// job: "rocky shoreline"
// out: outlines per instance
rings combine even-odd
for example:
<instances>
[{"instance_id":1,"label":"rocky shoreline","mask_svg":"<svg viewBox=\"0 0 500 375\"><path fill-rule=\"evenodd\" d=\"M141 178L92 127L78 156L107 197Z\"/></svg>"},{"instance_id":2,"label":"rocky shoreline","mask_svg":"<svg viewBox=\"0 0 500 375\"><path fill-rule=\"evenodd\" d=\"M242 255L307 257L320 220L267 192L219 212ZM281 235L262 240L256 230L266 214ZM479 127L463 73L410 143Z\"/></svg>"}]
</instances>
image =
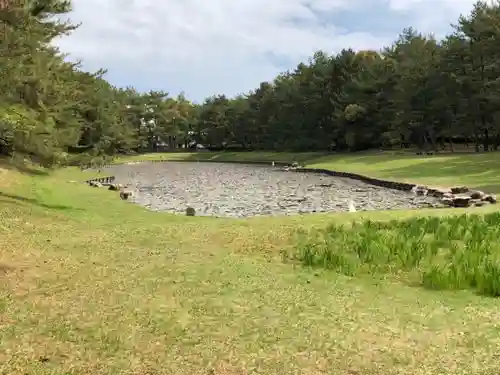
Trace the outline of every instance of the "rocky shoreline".
<instances>
[{"instance_id":1,"label":"rocky shoreline","mask_svg":"<svg viewBox=\"0 0 500 375\"><path fill-rule=\"evenodd\" d=\"M119 189L118 185L128 186L127 192L129 200L155 211L162 211L185 214L187 206L194 208L197 216L240 217L301 214L319 212L334 212L406 209L442 206L438 198L428 195L419 195L414 192L387 188L344 177L329 176L322 173L293 173L268 166L220 163L203 163L169 162L111 166L108 170L115 176L112 188ZM125 192L122 188L121 195Z\"/></svg>"},{"instance_id":2,"label":"rocky shoreline","mask_svg":"<svg viewBox=\"0 0 500 375\"><path fill-rule=\"evenodd\" d=\"M137 163L107 167L115 176L87 181L92 186L109 186L109 190L118 190L121 198L130 200L155 211L162 211L185 214L189 207L189 215L193 217L193 209L197 216L240 217L302 214L318 212L335 212L481 206L496 203L496 196L462 187L444 189L382 180L345 172L302 168L296 165L283 168L248 164L167 162L169 163Z\"/></svg>"},{"instance_id":3,"label":"rocky shoreline","mask_svg":"<svg viewBox=\"0 0 500 375\"><path fill-rule=\"evenodd\" d=\"M496 195L488 194L478 190L472 190L465 186L449 188L450 189L434 188L416 184L412 190L416 195L423 196L431 196L440 199L441 204L446 207L457 207L464 208L473 206L476 207L480 207L489 204L496 204L497 200Z\"/></svg>"},{"instance_id":4,"label":"rocky shoreline","mask_svg":"<svg viewBox=\"0 0 500 375\"><path fill-rule=\"evenodd\" d=\"M342 172L320 169L312 169L304 168L297 166L285 167L285 171L293 171L303 173L320 173L331 176L348 178L365 182L365 183L386 188L407 191L411 191L418 196L428 196L440 199L440 207L458 207L463 208L473 206L478 207L487 204L497 204L497 199L495 195L486 193L478 190L473 190L465 186L461 186L448 188L438 188L421 185L384 180L365 176L348 172Z\"/></svg>"}]
</instances>

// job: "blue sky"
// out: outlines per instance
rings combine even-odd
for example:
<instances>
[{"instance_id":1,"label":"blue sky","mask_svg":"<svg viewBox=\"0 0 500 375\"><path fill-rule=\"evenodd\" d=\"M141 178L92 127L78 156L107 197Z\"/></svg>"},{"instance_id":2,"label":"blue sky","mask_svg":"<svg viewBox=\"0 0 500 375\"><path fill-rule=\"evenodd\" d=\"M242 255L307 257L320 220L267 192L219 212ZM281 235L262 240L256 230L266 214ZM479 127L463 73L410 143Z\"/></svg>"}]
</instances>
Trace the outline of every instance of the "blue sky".
<instances>
[{"instance_id":1,"label":"blue sky","mask_svg":"<svg viewBox=\"0 0 500 375\"><path fill-rule=\"evenodd\" d=\"M83 25L71 35L55 42L73 60L82 60L85 70L108 69L107 79L116 86L135 86L138 90L161 89L175 95L183 91L190 100L201 101L209 95L222 93L231 96L257 88L260 82L273 79L277 73L296 66L300 61L306 61L318 48L332 54L344 48L363 49L377 49L394 41L404 27L412 26L423 32L442 36L450 30L450 23L455 23L461 13L468 14L476 0L159 0L73 0L74 9L69 18L74 22Z\"/></svg>"}]
</instances>

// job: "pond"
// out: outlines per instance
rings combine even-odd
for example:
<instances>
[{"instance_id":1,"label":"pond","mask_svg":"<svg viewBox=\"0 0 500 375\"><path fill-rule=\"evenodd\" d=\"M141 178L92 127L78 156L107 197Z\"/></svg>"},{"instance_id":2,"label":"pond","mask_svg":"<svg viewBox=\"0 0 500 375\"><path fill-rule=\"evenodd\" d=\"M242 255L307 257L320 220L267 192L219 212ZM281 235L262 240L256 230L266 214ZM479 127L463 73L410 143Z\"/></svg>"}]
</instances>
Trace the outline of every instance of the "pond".
<instances>
[{"instance_id":1,"label":"pond","mask_svg":"<svg viewBox=\"0 0 500 375\"><path fill-rule=\"evenodd\" d=\"M287 172L271 166L219 163L165 162L115 166L110 168L110 174L116 175L116 183L126 184L137 189L134 202L156 211L164 211L174 213L184 213L188 206L194 207L197 216L240 217L271 215L288 215L321 212L338 212L349 211L354 205L355 211L403 209L412 209L431 206L437 202L435 198L416 196L412 193L374 186L352 179L328 176L318 173L305 173Z\"/></svg>"}]
</instances>

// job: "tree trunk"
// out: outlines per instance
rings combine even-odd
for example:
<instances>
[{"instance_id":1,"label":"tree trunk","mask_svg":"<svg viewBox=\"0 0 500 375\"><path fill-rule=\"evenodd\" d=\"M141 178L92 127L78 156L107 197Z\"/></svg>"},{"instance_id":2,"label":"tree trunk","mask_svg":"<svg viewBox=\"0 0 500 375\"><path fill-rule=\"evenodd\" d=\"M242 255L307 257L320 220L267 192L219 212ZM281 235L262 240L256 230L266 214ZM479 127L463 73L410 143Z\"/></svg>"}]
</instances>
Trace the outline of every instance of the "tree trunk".
<instances>
[{"instance_id":1,"label":"tree trunk","mask_svg":"<svg viewBox=\"0 0 500 375\"><path fill-rule=\"evenodd\" d=\"M477 133L474 133L473 138L475 152L480 152L479 141L478 136L477 138Z\"/></svg>"},{"instance_id":2,"label":"tree trunk","mask_svg":"<svg viewBox=\"0 0 500 375\"><path fill-rule=\"evenodd\" d=\"M489 133L488 129L484 129L484 133L483 146L485 152L488 152L489 150Z\"/></svg>"},{"instance_id":3,"label":"tree trunk","mask_svg":"<svg viewBox=\"0 0 500 375\"><path fill-rule=\"evenodd\" d=\"M500 133L498 133L495 135L494 144L494 150L497 151L500 145Z\"/></svg>"},{"instance_id":4,"label":"tree trunk","mask_svg":"<svg viewBox=\"0 0 500 375\"><path fill-rule=\"evenodd\" d=\"M427 139L429 144L431 145L432 149L432 151L437 152L437 148L435 139L433 135L431 135L431 132L427 131L426 131L425 135Z\"/></svg>"},{"instance_id":5,"label":"tree trunk","mask_svg":"<svg viewBox=\"0 0 500 375\"><path fill-rule=\"evenodd\" d=\"M453 153L455 152L453 142L451 137L448 137L448 139L450 147L451 152Z\"/></svg>"}]
</instances>

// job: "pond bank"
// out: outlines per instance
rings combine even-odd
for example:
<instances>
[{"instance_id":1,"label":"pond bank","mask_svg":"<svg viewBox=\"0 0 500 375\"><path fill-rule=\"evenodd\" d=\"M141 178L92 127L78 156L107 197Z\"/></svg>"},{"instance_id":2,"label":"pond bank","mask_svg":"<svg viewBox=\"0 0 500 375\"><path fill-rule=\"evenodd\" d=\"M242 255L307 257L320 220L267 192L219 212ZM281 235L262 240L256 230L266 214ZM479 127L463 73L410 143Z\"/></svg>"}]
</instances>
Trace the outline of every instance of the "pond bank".
<instances>
[{"instance_id":1,"label":"pond bank","mask_svg":"<svg viewBox=\"0 0 500 375\"><path fill-rule=\"evenodd\" d=\"M433 206L439 204L436 198L416 195L410 191L391 189L344 177L329 176L319 172L299 173L291 173L266 165L250 164L167 162L169 163L141 163L130 165L118 165L109 167L109 172L115 176L118 183L136 187L134 202L156 211L164 211L174 213L184 213L187 206L194 207L197 216L246 217L268 215L288 215L321 212L341 212L350 211L353 207L358 211L406 209L414 209Z\"/></svg>"}]
</instances>

